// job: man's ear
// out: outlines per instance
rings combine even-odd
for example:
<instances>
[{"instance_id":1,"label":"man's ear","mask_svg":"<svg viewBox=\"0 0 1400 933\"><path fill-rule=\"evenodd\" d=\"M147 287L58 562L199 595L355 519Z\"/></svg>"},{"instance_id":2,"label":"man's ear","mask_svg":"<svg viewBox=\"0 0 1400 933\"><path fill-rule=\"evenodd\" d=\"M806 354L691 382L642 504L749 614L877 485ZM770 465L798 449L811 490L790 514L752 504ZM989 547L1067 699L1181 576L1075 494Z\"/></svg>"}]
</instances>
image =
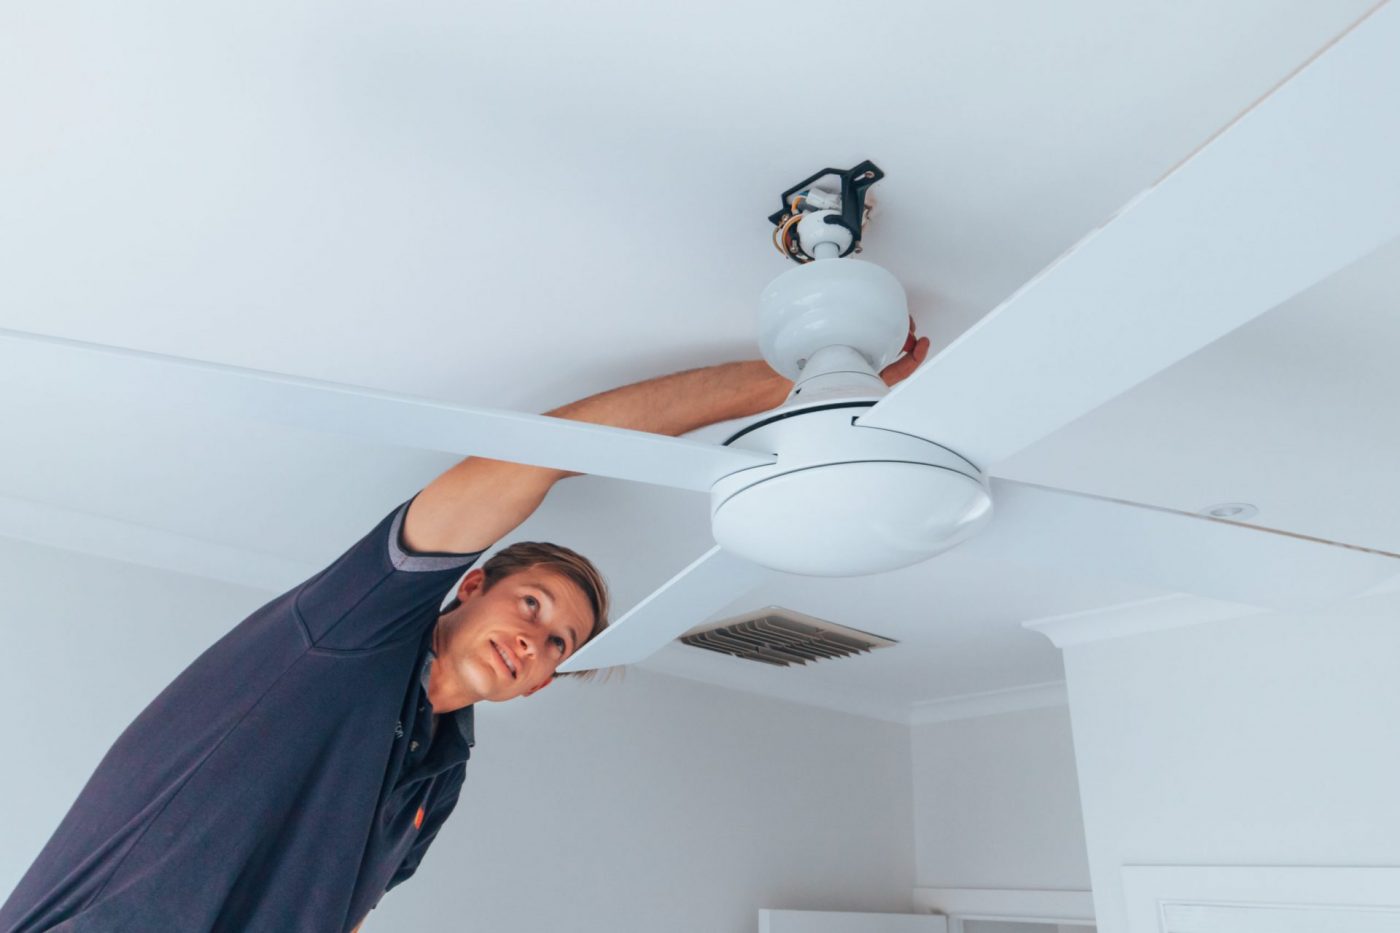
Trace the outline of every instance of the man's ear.
<instances>
[{"instance_id":1,"label":"man's ear","mask_svg":"<svg viewBox=\"0 0 1400 933\"><path fill-rule=\"evenodd\" d=\"M553 676L536 687L526 692L526 693L522 695L527 697L536 693L548 686L553 682Z\"/></svg>"},{"instance_id":2,"label":"man's ear","mask_svg":"<svg viewBox=\"0 0 1400 933\"><path fill-rule=\"evenodd\" d=\"M463 577L456 590L456 597L459 602L465 602L468 598L481 592L484 586L484 570L476 567Z\"/></svg>"}]
</instances>

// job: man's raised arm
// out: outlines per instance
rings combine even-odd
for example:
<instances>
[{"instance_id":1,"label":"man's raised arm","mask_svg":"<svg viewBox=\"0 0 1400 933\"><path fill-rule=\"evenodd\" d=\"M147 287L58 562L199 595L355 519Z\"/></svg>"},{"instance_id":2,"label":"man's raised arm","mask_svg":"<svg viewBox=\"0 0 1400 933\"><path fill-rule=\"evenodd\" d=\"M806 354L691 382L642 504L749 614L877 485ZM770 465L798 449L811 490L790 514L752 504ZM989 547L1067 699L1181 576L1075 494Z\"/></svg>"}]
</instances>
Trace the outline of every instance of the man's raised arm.
<instances>
[{"instance_id":1,"label":"man's raised arm","mask_svg":"<svg viewBox=\"0 0 1400 933\"><path fill-rule=\"evenodd\" d=\"M546 413L556 417L677 437L708 425L765 411L781 404L793 385L760 360L717 365L664 376L603 392ZM464 460L434 480L415 498L404 523L404 542L416 552L468 553L485 549L510 532L533 513L556 482L575 473L476 457ZM927 339L915 342L910 352L885 369L881 376L891 385L908 376L927 354Z\"/></svg>"}]
</instances>

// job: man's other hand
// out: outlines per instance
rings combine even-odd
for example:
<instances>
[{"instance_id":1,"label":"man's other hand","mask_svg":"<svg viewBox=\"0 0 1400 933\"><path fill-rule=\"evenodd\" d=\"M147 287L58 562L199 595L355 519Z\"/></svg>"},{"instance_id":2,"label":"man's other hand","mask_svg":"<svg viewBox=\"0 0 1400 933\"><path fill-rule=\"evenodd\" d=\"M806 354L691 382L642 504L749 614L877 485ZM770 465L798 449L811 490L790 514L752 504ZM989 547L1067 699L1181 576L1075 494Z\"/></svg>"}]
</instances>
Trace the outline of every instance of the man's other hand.
<instances>
[{"instance_id":1,"label":"man's other hand","mask_svg":"<svg viewBox=\"0 0 1400 933\"><path fill-rule=\"evenodd\" d=\"M909 331L903 350L903 355L884 369L880 375L886 385L893 386L910 376L926 357L929 349L929 339L916 337L914 321L911 316Z\"/></svg>"}]
</instances>

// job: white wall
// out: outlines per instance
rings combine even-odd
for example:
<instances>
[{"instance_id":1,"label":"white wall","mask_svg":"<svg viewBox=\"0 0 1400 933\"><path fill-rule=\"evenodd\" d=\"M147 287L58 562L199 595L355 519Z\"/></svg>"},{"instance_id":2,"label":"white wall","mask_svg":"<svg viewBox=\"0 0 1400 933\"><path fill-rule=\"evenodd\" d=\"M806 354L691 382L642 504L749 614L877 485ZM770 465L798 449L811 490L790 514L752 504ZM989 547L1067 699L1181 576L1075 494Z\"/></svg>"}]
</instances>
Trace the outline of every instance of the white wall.
<instances>
[{"instance_id":1,"label":"white wall","mask_svg":"<svg viewBox=\"0 0 1400 933\"><path fill-rule=\"evenodd\" d=\"M758 907L885 911L909 910L914 878L908 730L902 726L773 701L634 670L619 682L588 684L561 682L530 700L482 708L463 801L414 880L387 897L366 925L367 932L440 928L721 933L755 930ZM266 598L251 590L0 540L0 744L12 765L0 771L0 899L13 887L112 740L157 691L212 640Z\"/></svg>"},{"instance_id":2,"label":"white wall","mask_svg":"<svg viewBox=\"0 0 1400 933\"><path fill-rule=\"evenodd\" d=\"M1287 865L1400 865L1400 597L1392 595L1354 603L1345 611L1303 616L1266 615L1068 647L1065 656L1099 929L1109 933L1125 930L1121 869L1124 864Z\"/></svg>"},{"instance_id":3,"label":"white wall","mask_svg":"<svg viewBox=\"0 0 1400 933\"><path fill-rule=\"evenodd\" d=\"M912 731L913 794L916 829L916 878L919 887L962 888L1088 889L1089 878L1068 709L1062 706L997 714L915 726Z\"/></svg>"},{"instance_id":4,"label":"white wall","mask_svg":"<svg viewBox=\"0 0 1400 933\"><path fill-rule=\"evenodd\" d=\"M0 746L5 764L0 780L0 902L13 889L113 741L158 691L225 630L267 599L266 594L239 587L0 539Z\"/></svg>"},{"instance_id":5,"label":"white wall","mask_svg":"<svg viewBox=\"0 0 1400 933\"><path fill-rule=\"evenodd\" d=\"M907 728L779 702L634 670L619 683L558 683L529 701L482 708L464 800L409 889L389 895L366 924L366 930L423 930L444 919L443 898L424 897L424 891L449 892L474 930L738 933L755 930L759 907L862 911L899 911L911 908L913 842Z\"/></svg>"}]
</instances>

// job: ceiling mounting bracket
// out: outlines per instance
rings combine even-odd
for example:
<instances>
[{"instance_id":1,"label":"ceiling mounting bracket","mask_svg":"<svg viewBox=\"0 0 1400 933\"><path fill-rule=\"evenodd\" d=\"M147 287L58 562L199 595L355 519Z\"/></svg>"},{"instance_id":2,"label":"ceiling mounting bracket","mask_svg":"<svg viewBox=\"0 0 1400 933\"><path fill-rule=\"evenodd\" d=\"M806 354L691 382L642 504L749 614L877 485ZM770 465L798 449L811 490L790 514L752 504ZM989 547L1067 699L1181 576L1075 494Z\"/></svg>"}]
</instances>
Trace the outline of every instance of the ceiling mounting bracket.
<instances>
[{"instance_id":1,"label":"ceiling mounting bracket","mask_svg":"<svg viewBox=\"0 0 1400 933\"><path fill-rule=\"evenodd\" d=\"M870 186L884 177L884 172L868 159L847 170L825 168L781 193L782 209L770 215L768 219L774 226L774 244L783 255L799 264L819 259L843 257L860 251L860 239L868 213L866 194Z\"/></svg>"}]
</instances>

